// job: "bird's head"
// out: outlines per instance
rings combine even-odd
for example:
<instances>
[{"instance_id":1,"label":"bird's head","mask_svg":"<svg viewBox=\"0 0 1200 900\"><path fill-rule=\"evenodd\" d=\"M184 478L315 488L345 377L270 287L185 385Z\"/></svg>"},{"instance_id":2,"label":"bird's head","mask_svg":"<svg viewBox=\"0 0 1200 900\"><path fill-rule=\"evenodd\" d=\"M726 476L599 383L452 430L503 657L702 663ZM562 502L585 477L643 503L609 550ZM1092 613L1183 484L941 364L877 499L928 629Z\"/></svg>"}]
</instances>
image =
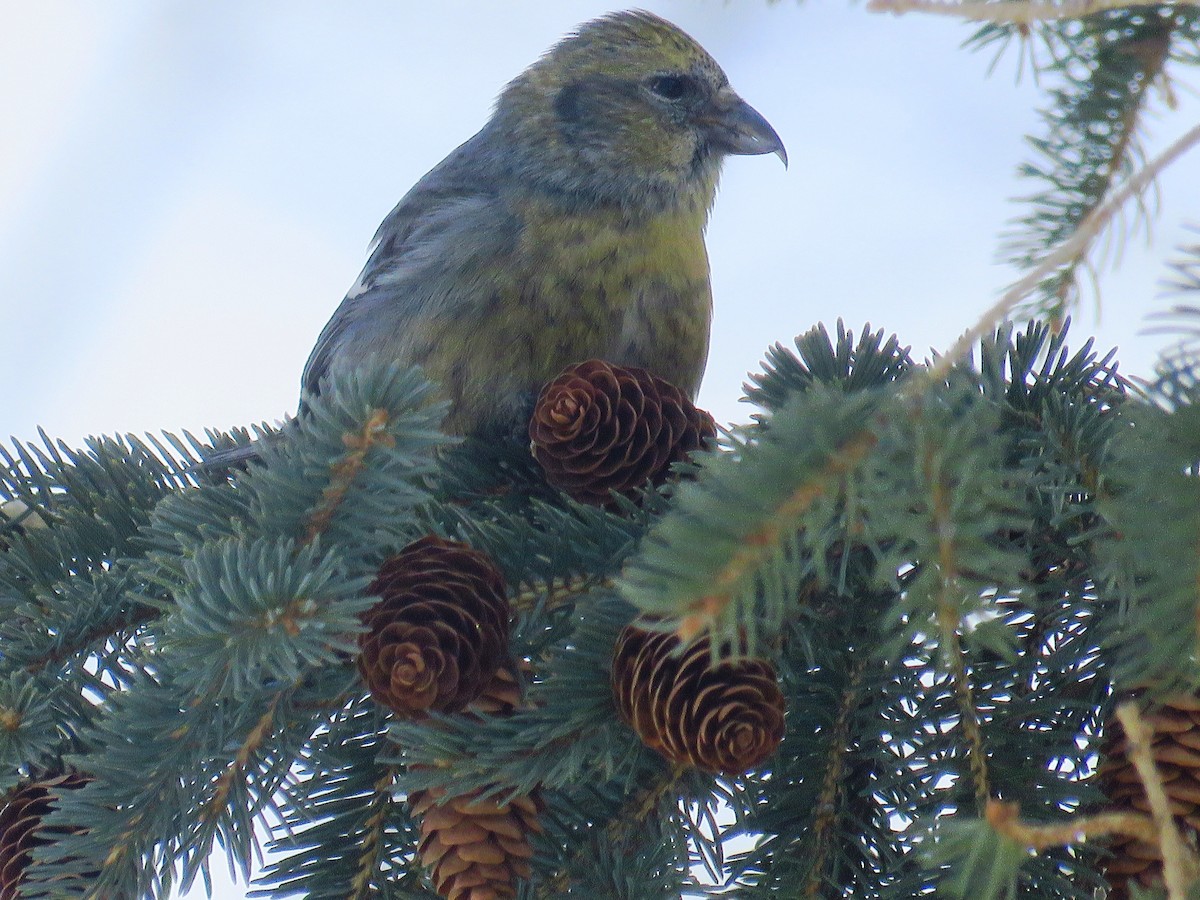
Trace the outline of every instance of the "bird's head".
<instances>
[{"instance_id":1,"label":"bird's head","mask_svg":"<svg viewBox=\"0 0 1200 900\"><path fill-rule=\"evenodd\" d=\"M698 43L671 23L646 12L620 12L589 22L561 41L507 86L498 101L491 124L520 175L570 200L615 203L627 208L654 210L677 204L711 205L722 159L726 156L774 153L787 162L784 144L768 122L732 90L722 69Z\"/></svg>"}]
</instances>

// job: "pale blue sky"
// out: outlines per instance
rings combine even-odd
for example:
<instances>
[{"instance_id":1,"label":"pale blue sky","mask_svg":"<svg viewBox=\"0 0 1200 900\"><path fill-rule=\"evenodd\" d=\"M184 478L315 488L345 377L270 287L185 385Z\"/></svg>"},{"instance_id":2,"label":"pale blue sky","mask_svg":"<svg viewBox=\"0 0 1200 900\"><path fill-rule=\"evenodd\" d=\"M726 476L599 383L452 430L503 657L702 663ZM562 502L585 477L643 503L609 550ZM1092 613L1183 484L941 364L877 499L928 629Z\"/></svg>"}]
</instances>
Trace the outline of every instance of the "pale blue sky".
<instances>
[{"instance_id":1,"label":"pale blue sky","mask_svg":"<svg viewBox=\"0 0 1200 900\"><path fill-rule=\"evenodd\" d=\"M88 433L227 426L280 417L294 408L300 370L316 335L362 266L368 241L380 219L415 179L482 123L499 88L566 30L613 7L599 2L231 2L0 2L0 94L6 134L0 144L0 382L8 387L0 414L0 435L31 436L37 424L73 442ZM724 65L737 89L772 121L790 148L790 172L769 157L730 160L709 233L717 313L703 400L721 420L744 420L739 386L768 344L838 316L895 330L916 348L944 347L989 301L1012 274L994 263L999 230L1016 209L1007 199L1028 189L1013 176L1038 96L1034 84L1014 84L1015 54L986 78L989 57L956 49L970 27L932 18L877 16L843 3L679 2L646 3L697 36ZM1167 255L1200 185L1200 159L1187 159L1168 175L1156 246L1148 255L1136 244L1117 277L1107 278L1101 340L1122 345L1126 369L1145 372L1157 341L1136 337L1142 313L1154 299ZM1185 112L1158 121L1153 140L1162 145L1196 118L1198 104L1184 92ZM1080 316L1081 334L1097 327L1090 307Z\"/></svg>"},{"instance_id":2,"label":"pale blue sky","mask_svg":"<svg viewBox=\"0 0 1200 900\"><path fill-rule=\"evenodd\" d=\"M482 2L169 0L0 0L0 385L0 436L33 437L37 425L73 443L90 433L231 426L280 417L295 407L300 372L315 337L362 267L368 242L381 218L416 179L481 125L499 88L574 24L620 7L583 0ZM918 352L945 346L983 310L1015 273L995 263L998 232L1019 209L1008 198L1028 192L1014 172L1027 153L1022 136L1036 127L1037 86L1015 82L1015 52L987 78L990 57L957 49L971 27L938 18L877 16L846 2L776 3L760 0L646 0L642 5L678 23L711 50L741 94L772 122L789 147L789 172L772 157L730 160L709 232L716 307L712 351L701 400L721 421L745 422L750 410L737 404L742 382L769 344L838 317L895 331ZM1090 306L1077 315L1075 345L1094 332L1103 346L1120 345L1124 371L1146 374L1163 339L1139 336L1145 312L1164 305L1157 288L1174 245L1189 239L1182 223L1200 220L1200 158L1186 158L1166 175L1155 246L1132 245L1118 274L1105 274L1103 319ZM1200 103L1180 84L1181 111L1156 117L1148 146L1159 149L1200 118ZM220 897L241 898L244 890L219 885Z\"/></svg>"}]
</instances>

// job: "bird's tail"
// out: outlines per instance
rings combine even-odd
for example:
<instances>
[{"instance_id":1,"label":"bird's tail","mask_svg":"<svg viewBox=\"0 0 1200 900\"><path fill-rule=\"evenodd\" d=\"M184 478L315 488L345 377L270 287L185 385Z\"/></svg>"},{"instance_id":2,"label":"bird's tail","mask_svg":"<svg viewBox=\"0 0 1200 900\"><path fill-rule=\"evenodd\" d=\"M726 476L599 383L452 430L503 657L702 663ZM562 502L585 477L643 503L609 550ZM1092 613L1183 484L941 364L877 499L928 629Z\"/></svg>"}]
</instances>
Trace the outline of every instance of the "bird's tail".
<instances>
[{"instance_id":1,"label":"bird's tail","mask_svg":"<svg viewBox=\"0 0 1200 900\"><path fill-rule=\"evenodd\" d=\"M192 467L191 471L213 472L219 470L238 468L245 468L250 462L257 461L260 455L259 440L251 443L202 453L202 461Z\"/></svg>"},{"instance_id":2,"label":"bird's tail","mask_svg":"<svg viewBox=\"0 0 1200 900\"><path fill-rule=\"evenodd\" d=\"M198 448L202 460L188 470L194 473L203 473L209 475L220 475L229 470L247 468L248 464L259 460L263 446L285 438L297 428L296 418L290 417L272 427L265 425L253 427L254 439L244 443L237 443L230 446L215 446L208 448Z\"/></svg>"}]
</instances>

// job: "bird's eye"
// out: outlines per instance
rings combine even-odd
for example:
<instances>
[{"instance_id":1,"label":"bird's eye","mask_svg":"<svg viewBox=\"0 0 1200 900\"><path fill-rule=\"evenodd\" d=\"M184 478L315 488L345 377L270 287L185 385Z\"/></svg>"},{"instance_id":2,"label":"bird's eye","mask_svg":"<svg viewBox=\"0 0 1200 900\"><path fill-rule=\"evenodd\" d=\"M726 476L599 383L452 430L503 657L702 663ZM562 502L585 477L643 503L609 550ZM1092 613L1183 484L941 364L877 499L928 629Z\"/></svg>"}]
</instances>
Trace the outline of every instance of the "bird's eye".
<instances>
[{"instance_id":1,"label":"bird's eye","mask_svg":"<svg viewBox=\"0 0 1200 900\"><path fill-rule=\"evenodd\" d=\"M693 81L685 76L673 75L660 75L652 78L648 84L649 91L660 98L672 102L679 102L691 96L695 91L695 85Z\"/></svg>"}]
</instances>

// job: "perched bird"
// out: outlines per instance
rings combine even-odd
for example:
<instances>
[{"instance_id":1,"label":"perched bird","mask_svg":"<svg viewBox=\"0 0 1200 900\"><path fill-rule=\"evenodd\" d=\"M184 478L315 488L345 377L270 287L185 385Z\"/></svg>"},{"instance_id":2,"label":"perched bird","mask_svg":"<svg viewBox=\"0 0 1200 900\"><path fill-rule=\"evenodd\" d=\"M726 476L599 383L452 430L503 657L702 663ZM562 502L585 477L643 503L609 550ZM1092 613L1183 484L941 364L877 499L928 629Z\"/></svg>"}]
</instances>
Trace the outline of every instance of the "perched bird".
<instances>
[{"instance_id":1,"label":"perched bird","mask_svg":"<svg viewBox=\"0 0 1200 900\"><path fill-rule=\"evenodd\" d=\"M785 146L767 120L733 92L723 71L699 44L674 25L647 12L621 12L582 25L507 85L485 126L421 179L382 222L365 268L318 338L302 377L303 396L318 394L324 378L374 355L421 366L451 404L444 428L455 435L523 429L538 390L567 366L591 357L648 369L695 397L703 374L709 341L711 297L704 233L724 156L775 153L786 163Z\"/></svg>"}]
</instances>

